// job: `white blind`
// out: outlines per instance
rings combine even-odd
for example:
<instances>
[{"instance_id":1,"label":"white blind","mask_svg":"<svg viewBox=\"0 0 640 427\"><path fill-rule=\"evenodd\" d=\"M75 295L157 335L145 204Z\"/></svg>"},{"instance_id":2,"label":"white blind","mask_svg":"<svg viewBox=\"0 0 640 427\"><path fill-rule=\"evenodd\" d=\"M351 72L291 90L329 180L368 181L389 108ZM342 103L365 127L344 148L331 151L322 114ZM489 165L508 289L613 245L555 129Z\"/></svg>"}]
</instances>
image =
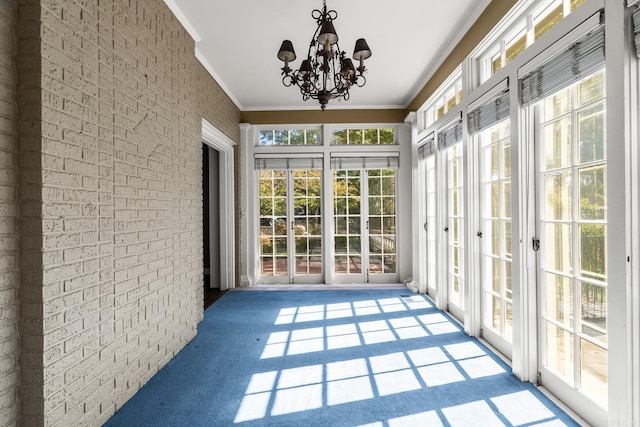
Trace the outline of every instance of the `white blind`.
<instances>
[{"instance_id":1,"label":"white blind","mask_svg":"<svg viewBox=\"0 0 640 427\"><path fill-rule=\"evenodd\" d=\"M340 170L345 169L366 169L389 168L399 168L399 156L381 156L379 157L332 157L330 162L331 168Z\"/></svg>"},{"instance_id":2,"label":"white blind","mask_svg":"<svg viewBox=\"0 0 640 427\"><path fill-rule=\"evenodd\" d=\"M321 157L306 157L284 158L274 158L276 157L260 158L254 158L254 169L261 170L261 169L270 170L275 170L306 169L321 169L323 166L323 162Z\"/></svg>"},{"instance_id":3,"label":"white blind","mask_svg":"<svg viewBox=\"0 0 640 427\"><path fill-rule=\"evenodd\" d=\"M421 145L418 149L419 157L420 159L424 159L429 157L434 154L436 150L435 139L434 137L431 137L425 144Z\"/></svg>"},{"instance_id":4,"label":"white blind","mask_svg":"<svg viewBox=\"0 0 640 427\"><path fill-rule=\"evenodd\" d=\"M640 7L639 7L634 10L632 17L633 16L634 35L634 39L636 51L637 56L640 57Z\"/></svg>"},{"instance_id":5,"label":"white blind","mask_svg":"<svg viewBox=\"0 0 640 427\"><path fill-rule=\"evenodd\" d=\"M509 116L510 107L509 92L510 91L506 90L499 93L494 97L468 113L467 116L469 133L475 133L487 128L501 121Z\"/></svg>"},{"instance_id":6,"label":"white blind","mask_svg":"<svg viewBox=\"0 0 640 427\"><path fill-rule=\"evenodd\" d=\"M463 124L461 120L454 125L438 134L438 145L441 150L443 150L449 147L462 140L462 128Z\"/></svg>"},{"instance_id":7,"label":"white blind","mask_svg":"<svg viewBox=\"0 0 640 427\"><path fill-rule=\"evenodd\" d=\"M605 59L604 26L600 26L576 42L544 64L530 72L520 79L520 85L522 104L527 106L595 72L604 67Z\"/></svg>"}]
</instances>

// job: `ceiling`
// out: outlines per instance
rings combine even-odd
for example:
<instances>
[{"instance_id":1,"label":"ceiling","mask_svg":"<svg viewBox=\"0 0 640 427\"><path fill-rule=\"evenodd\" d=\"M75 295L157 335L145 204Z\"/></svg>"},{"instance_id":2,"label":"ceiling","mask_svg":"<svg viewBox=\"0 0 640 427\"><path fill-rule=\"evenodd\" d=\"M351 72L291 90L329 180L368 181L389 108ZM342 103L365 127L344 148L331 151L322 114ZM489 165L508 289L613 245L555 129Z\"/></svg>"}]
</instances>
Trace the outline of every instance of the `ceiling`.
<instances>
[{"instance_id":1,"label":"ceiling","mask_svg":"<svg viewBox=\"0 0 640 427\"><path fill-rule=\"evenodd\" d=\"M322 8L322 0L164 0L196 42L196 56L242 111L319 109L317 101L312 100L304 102L296 87L284 87L281 81L280 69L284 64L275 56L284 38L292 41L298 57L291 68L297 68L306 52L316 27L310 11ZM457 43L491 1L484 0L327 0L327 9L335 9L339 15L334 22L341 49L351 56L356 38L366 38L373 54L365 63L367 83L363 88L352 88L350 100L346 102L330 101L328 109L356 108L361 109L406 108Z\"/></svg>"}]
</instances>

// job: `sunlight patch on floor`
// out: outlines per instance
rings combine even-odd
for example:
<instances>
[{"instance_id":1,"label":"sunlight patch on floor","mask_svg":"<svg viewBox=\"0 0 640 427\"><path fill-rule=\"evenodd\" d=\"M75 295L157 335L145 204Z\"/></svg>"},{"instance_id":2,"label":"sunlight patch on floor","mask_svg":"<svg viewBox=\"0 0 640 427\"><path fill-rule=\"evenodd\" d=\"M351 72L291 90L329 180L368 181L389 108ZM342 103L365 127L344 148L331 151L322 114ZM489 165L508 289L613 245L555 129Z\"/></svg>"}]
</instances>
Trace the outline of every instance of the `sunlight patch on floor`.
<instances>
[{"instance_id":1,"label":"sunlight patch on floor","mask_svg":"<svg viewBox=\"0 0 640 427\"><path fill-rule=\"evenodd\" d=\"M351 317L356 316L364 316L385 313L390 313L429 308L433 307L432 303L419 294L407 297L398 297L375 300L356 301L352 303L347 302L334 304L293 307L282 308L279 313L275 321L275 325L282 325Z\"/></svg>"},{"instance_id":2,"label":"sunlight patch on floor","mask_svg":"<svg viewBox=\"0 0 640 427\"><path fill-rule=\"evenodd\" d=\"M277 371L258 372L252 375L233 423L246 422L342 405L454 384L506 373L505 369L473 340L452 344L445 344L331 362L284 368ZM413 310L433 308L432 304L420 296L394 298L286 308L280 310L274 325L287 325L329 319L345 319L372 314L402 313L397 317L270 332L260 359L266 359L316 353L345 348L421 338L449 333L461 333L461 329L441 313L409 313ZM483 426L530 425L540 422L551 425L559 419L531 392L522 391L484 400L377 421L360 427L439 426L443 425L458 426L476 425L480 419Z\"/></svg>"},{"instance_id":3,"label":"sunlight patch on floor","mask_svg":"<svg viewBox=\"0 0 640 427\"><path fill-rule=\"evenodd\" d=\"M451 322L443 315L437 313L433 315L409 316L390 319L375 320L319 327L274 332L270 334L260 359L273 358L339 349L364 345L371 345L402 340L421 338L431 335L441 335L447 333L457 333L461 330ZM454 347L450 350L461 358L465 358L465 354L483 350L476 348Z\"/></svg>"}]
</instances>

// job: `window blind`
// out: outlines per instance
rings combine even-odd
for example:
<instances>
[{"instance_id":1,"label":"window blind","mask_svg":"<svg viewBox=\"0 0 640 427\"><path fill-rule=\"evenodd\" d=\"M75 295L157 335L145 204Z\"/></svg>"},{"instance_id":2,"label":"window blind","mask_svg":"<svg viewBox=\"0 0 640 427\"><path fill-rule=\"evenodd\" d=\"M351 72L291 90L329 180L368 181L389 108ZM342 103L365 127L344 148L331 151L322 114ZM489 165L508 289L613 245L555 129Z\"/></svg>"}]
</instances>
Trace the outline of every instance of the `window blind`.
<instances>
[{"instance_id":1,"label":"window blind","mask_svg":"<svg viewBox=\"0 0 640 427\"><path fill-rule=\"evenodd\" d=\"M634 39L636 51L637 56L640 58L640 7L639 7L634 10L634 11L632 15L633 17L634 35Z\"/></svg>"},{"instance_id":2,"label":"window blind","mask_svg":"<svg viewBox=\"0 0 640 427\"><path fill-rule=\"evenodd\" d=\"M562 88L574 83L604 67L605 63L605 49L604 26L600 26L596 29L544 64L530 72L520 79L521 98L523 105L527 106L548 96Z\"/></svg>"},{"instance_id":3,"label":"window blind","mask_svg":"<svg viewBox=\"0 0 640 427\"><path fill-rule=\"evenodd\" d=\"M332 157L330 162L331 168L340 170L347 169L365 169L388 168L399 168L399 157L395 156L382 156L380 157Z\"/></svg>"},{"instance_id":4,"label":"window blind","mask_svg":"<svg viewBox=\"0 0 640 427\"><path fill-rule=\"evenodd\" d=\"M438 145L441 150L443 150L449 147L462 140L462 128L463 124L461 120L454 125L438 134Z\"/></svg>"},{"instance_id":5,"label":"window blind","mask_svg":"<svg viewBox=\"0 0 640 427\"><path fill-rule=\"evenodd\" d=\"M263 158L254 158L254 169L259 170L281 170L304 169L321 169L323 166L323 162L321 157L306 157L284 158L267 157Z\"/></svg>"},{"instance_id":6,"label":"window blind","mask_svg":"<svg viewBox=\"0 0 640 427\"><path fill-rule=\"evenodd\" d=\"M435 153L436 149L435 142L435 138L431 137L426 143L422 145L418 148L419 158L420 159L424 159L429 157Z\"/></svg>"},{"instance_id":7,"label":"window blind","mask_svg":"<svg viewBox=\"0 0 640 427\"><path fill-rule=\"evenodd\" d=\"M506 90L499 93L494 97L468 113L467 116L469 133L475 133L485 129L501 121L509 116L510 108L509 90Z\"/></svg>"}]
</instances>

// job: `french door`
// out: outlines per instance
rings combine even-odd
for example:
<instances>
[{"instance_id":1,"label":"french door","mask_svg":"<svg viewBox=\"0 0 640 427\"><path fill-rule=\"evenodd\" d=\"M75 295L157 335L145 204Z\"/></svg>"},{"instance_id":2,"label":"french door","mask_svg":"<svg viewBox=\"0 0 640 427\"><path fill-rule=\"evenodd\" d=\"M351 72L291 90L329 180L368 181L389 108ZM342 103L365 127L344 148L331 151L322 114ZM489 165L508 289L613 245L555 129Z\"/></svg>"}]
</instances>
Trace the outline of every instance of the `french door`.
<instances>
[{"instance_id":1,"label":"french door","mask_svg":"<svg viewBox=\"0 0 640 427\"><path fill-rule=\"evenodd\" d=\"M437 242L437 202L436 159L436 155L432 155L425 160L426 164L426 195L425 199L426 205L425 209L426 215L425 232L426 230L426 268L427 292L432 298L436 299L437 282L437 252L436 248Z\"/></svg>"},{"instance_id":2,"label":"french door","mask_svg":"<svg viewBox=\"0 0 640 427\"><path fill-rule=\"evenodd\" d=\"M477 134L480 184L480 210L481 240L480 261L482 298L481 313L483 337L510 358L512 337L512 278L511 271L512 259L511 240L512 236L511 217L511 163L510 118L500 122Z\"/></svg>"},{"instance_id":3,"label":"french door","mask_svg":"<svg viewBox=\"0 0 640 427\"><path fill-rule=\"evenodd\" d=\"M337 169L333 171L334 235L334 280L338 283L367 283L398 282L397 265L396 232L397 181L395 168L377 168L375 169Z\"/></svg>"},{"instance_id":4,"label":"french door","mask_svg":"<svg viewBox=\"0 0 640 427\"><path fill-rule=\"evenodd\" d=\"M535 114L537 141L538 231L534 246L539 247L538 262L540 356L540 373L541 383L562 399L590 410L597 407L604 413L608 402L607 321L607 246L607 205L606 180L607 168L605 130L605 72L601 71L546 98L537 104Z\"/></svg>"},{"instance_id":5,"label":"french door","mask_svg":"<svg viewBox=\"0 0 640 427\"><path fill-rule=\"evenodd\" d=\"M448 310L460 320L464 318L464 218L464 202L465 194L463 170L463 147L461 143L457 143L444 151L446 184L446 209L444 225L446 248L447 283L447 294Z\"/></svg>"},{"instance_id":6,"label":"french door","mask_svg":"<svg viewBox=\"0 0 640 427\"><path fill-rule=\"evenodd\" d=\"M264 169L259 171L259 220L260 224L259 279L260 283L322 283L324 279L322 247L323 243L322 228L322 169Z\"/></svg>"}]
</instances>

